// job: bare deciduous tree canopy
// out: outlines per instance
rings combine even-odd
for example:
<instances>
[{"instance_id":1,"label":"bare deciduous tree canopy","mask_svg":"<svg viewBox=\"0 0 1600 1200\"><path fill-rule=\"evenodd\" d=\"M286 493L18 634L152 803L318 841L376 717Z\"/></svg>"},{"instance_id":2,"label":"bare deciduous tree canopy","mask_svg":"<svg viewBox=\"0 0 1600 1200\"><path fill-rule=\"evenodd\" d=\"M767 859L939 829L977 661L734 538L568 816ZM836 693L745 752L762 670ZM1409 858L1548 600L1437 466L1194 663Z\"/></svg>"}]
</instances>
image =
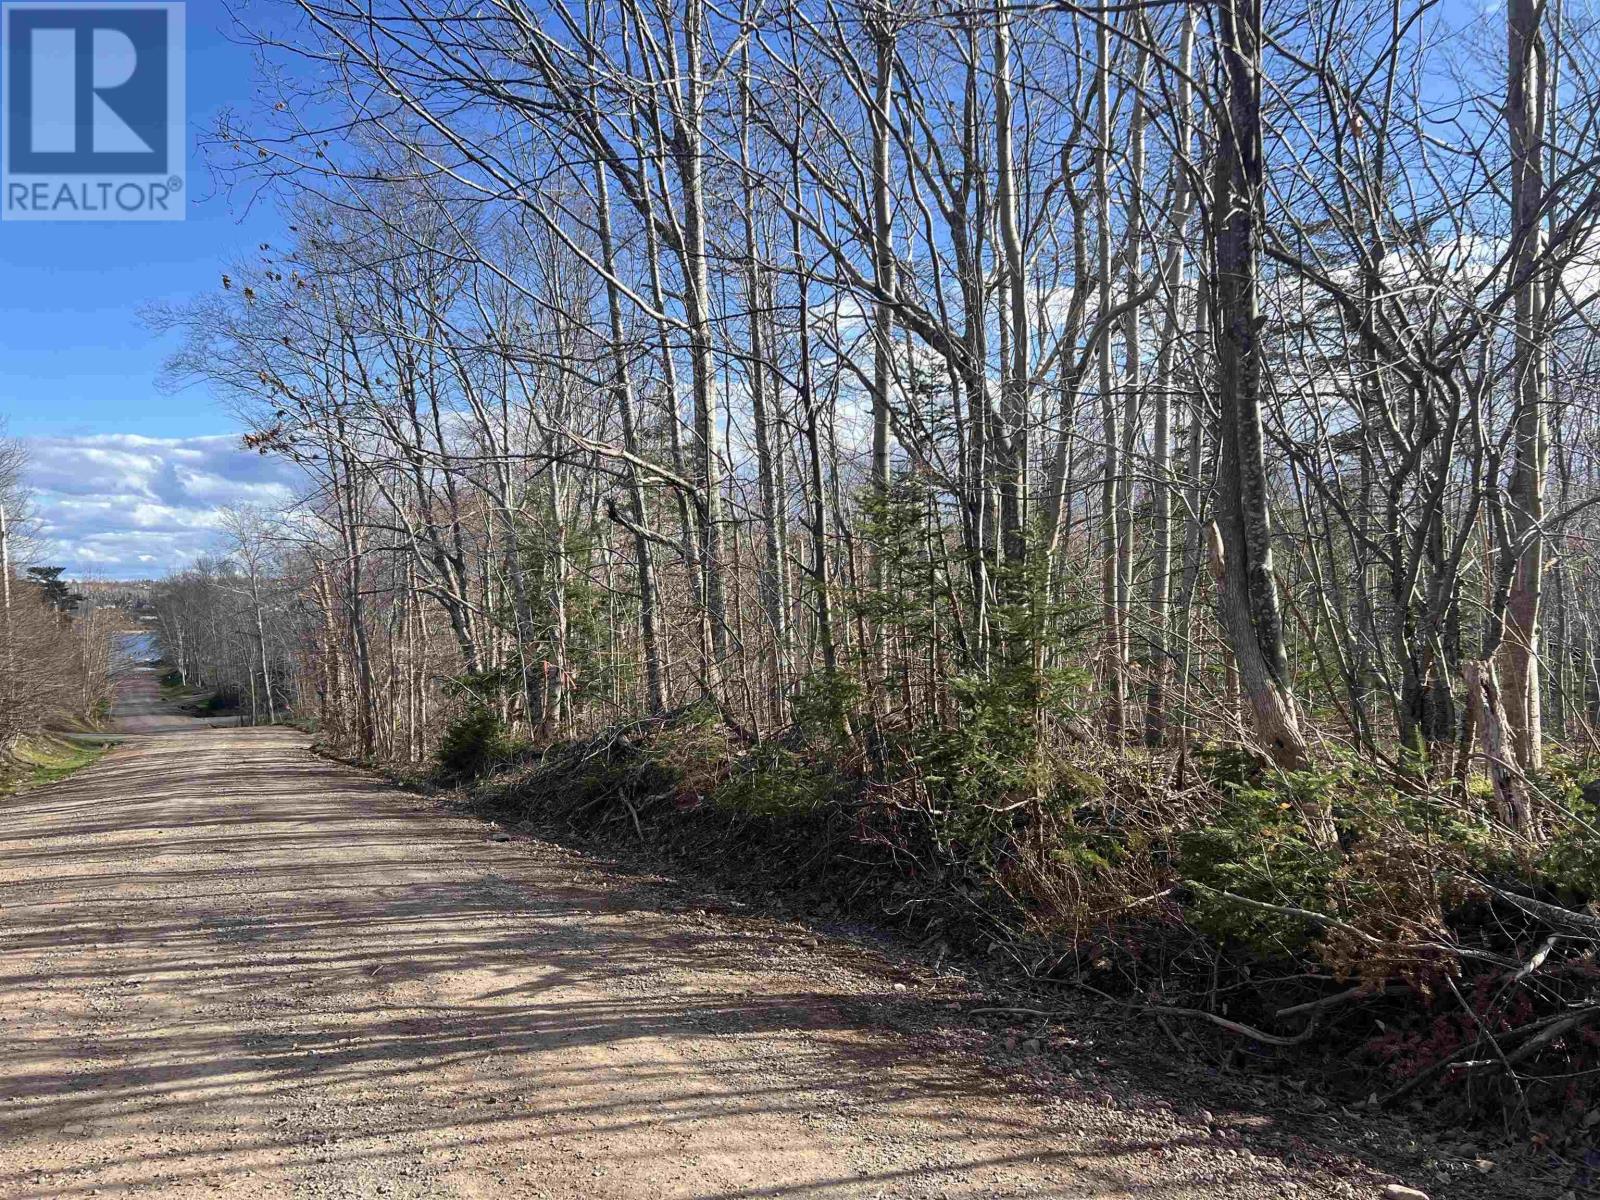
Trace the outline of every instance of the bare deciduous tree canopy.
<instances>
[{"instance_id":1,"label":"bare deciduous tree canopy","mask_svg":"<svg viewBox=\"0 0 1600 1200\"><path fill-rule=\"evenodd\" d=\"M316 723L329 743L360 757L423 762L474 728L499 756L701 711L739 748L805 744L848 778L917 810L971 851L970 808L1034 853L1043 864L1091 823L1124 848L1138 841L1126 812L1088 814L1083 777L1186 782L1194 760L1242 747L1307 849L1387 893L1371 935L1403 959L1434 943L1447 900L1427 890L1443 859L1374 866L1366 810L1340 790L1354 776L1388 797L1384 828L1417 832L1408 804L1535 855L1586 826L1573 792L1599 716L1593 302L1600 293L1600 37L1592 8L1569 2L1457 13L1415 0L1265 8L1256 0L1126 6L946 6L890 0L412 3L299 0L263 16L264 103L221 124L209 149L227 183L285 212L292 240L228 268L216 293L155 317L187 338L171 374L212 383L249 422L249 445L303 465L306 494L290 512L235 518L231 566L189 573L166 589L164 638L184 670ZM1221 884L1223 894L1302 913L1306 898ZM1159 895L1168 861L1127 888Z\"/></svg>"}]
</instances>

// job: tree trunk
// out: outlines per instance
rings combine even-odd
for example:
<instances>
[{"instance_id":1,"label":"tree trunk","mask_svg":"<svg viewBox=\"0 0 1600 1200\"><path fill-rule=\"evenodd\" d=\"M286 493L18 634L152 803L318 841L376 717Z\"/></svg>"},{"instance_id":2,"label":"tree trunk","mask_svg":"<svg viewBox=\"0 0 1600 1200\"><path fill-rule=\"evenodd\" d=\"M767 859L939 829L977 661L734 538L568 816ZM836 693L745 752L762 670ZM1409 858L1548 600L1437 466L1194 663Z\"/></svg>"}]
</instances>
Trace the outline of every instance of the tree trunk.
<instances>
[{"instance_id":1,"label":"tree trunk","mask_svg":"<svg viewBox=\"0 0 1600 1200\"><path fill-rule=\"evenodd\" d=\"M1540 608L1545 551L1542 527L1548 447L1546 372L1545 269L1539 264L1543 249L1542 203L1546 49L1539 22L1542 6L1534 0L1507 0L1508 74L1506 114L1511 150L1511 254L1516 285L1513 382L1516 405L1515 460L1508 494L1515 560L1500 653L1506 718L1515 759L1525 772L1543 767L1540 665Z\"/></svg>"},{"instance_id":2,"label":"tree trunk","mask_svg":"<svg viewBox=\"0 0 1600 1200\"><path fill-rule=\"evenodd\" d=\"M705 685L715 696L720 672L729 650L724 562L724 530L721 469L717 446L721 424L716 388L703 176L705 153L703 139L705 5L702 0L687 0L683 7L684 69L682 106L679 115L677 151L684 216L682 258L684 281L684 306L689 335L698 483L702 489L701 524L705 602L712 651Z\"/></svg>"},{"instance_id":3,"label":"tree trunk","mask_svg":"<svg viewBox=\"0 0 1600 1200\"><path fill-rule=\"evenodd\" d=\"M1487 771L1499 818L1518 833L1528 834L1532 829L1531 814L1527 793L1513 760L1514 750L1509 744L1506 715L1502 705L1502 694L1493 660L1470 660L1462 664L1463 678L1468 693L1469 719L1481 734Z\"/></svg>"},{"instance_id":4,"label":"tree trunk","mask_svg":"<svg viewBox=\"0 0 1600 1200\"><path fill-rule=\"evenodd\" d=\"M1309 765L1309 755L1291 688L1272 555L1272 531L1263 443L1257 266L1257 229L1263 184L1259 81L1260 0L1218 0L1218 43L1226 105L1219 118L1213 195L1217 388L1221 411L1219 460L1214 498L1221 556L1220 615L1237 663L1244 697L1251 709L1256 739L1279 766L1296 771Z\"/></svg>"},{"instance_id":5,"label":"tree trunk","mask_svg":"<svg viewBox=\"0 0 1600 1200\"><path fill-rule=\"evenodd\" d=\"M1121 538L1118 499L1121 469L1119 454L1121 440L1113 378L1110 323L1104 319L1112 304L1111 207L1109 164L1111 150L1110 79L1112 69L1109 26L1103 19L1096 28L1096 103L1097 121L1094 184L1097 211L1098 349L1098 375L1102 415L1103 469L1100 483L1102 662L1107 730L1114 739L1122 737L1127 717L1126 642L1123 632L1124 614L1118 603L1118 567Z\"/></svg>"},{"instance_id":6,"label":"tree trunk","mask_svg":"<svg viewBox=\"0 0 1600 1200\"><path fill-rule=\"evenodd\" d=\"M1008 307L1009 360L1002 371L1001 424L995 449L999 476L1001 548L1006 563L1019 567L1026 559L1029 388L1031 363L1025 253L1019 223L1017 174L1014 153L1010 17L1005 5L997 5L994 15L994 70L997 203Z\"/></svg>"},{"instance_id":7,"label":"tree trunk","mask_svg":"<svg viewBox=\"0 0 1600 1200\"><path fill-rule=\"evenodd\" d=\"M645 672L645 699L648 712L654 716L667 708L662 662L658 593L652 545L646 531L648 527L647 499L640 469L630 461L627 474L629 497L633 511L635 556L640 602L639 620ZM598 223L606 285L613 389L621 423L625 450L632 456L640 453L631 377L628 368L620 295L615 279L614 248L605 168L597 163L595 175Z\"/></svg>"},{"instance_id":8,"label":"tree trunk","mask_svg":"<svg viewBox=\"0 0 1600 1200\"><path fill-rule=\"evenodd\" d=\"M1168 192L1172 199L1167 248L1161 267L1166 306L1164 329L1157 363L1151 492L1152 520L1152 560L1148 604L1148 678L1145 718L1145 743L1153 748L1166 742L1168 727L1168 684L1171 677L1170 648L1173 502L1171 413L1175 379L1174 365L1183 324L1184 239L1189 220L1191 193L1187 173L1192 140L1190 79L1192 63L1193 10L1186 11L1180 37L1179 60L1182 72L1177 87L1176 104L1180 126L1179 153L1172 164Z\"/></svg>"}]
</instances>

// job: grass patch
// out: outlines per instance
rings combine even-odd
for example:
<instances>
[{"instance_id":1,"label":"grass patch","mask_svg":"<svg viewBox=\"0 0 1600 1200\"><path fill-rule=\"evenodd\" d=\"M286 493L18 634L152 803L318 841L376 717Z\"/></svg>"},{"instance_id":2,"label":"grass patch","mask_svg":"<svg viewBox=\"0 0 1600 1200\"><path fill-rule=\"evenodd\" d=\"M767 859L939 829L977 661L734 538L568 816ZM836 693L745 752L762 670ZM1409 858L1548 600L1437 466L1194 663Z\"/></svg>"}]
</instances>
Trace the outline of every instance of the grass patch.
<instances>
[{"instance_id":1,"label":"grass patch","mask_svg":"<svg viewBox=\"0 0 1600 1200\"><path fill-rule=\"evenodd\" d=\"M111 745L110 741L66 739L49 735L41 735L23 739L11 749L0 769L0 794L12 794L43 786L65 778L97 761Z\"/></svg>"},{"instance_id":2,"label":"grass patch","mask_svg":"<svg viewBox=\"0 0 1600 1200\"><path fill-rule=\"evenodd\" d=\"M160 696L164 701L173 702L192 700L202 695L202 690L184 683L181 674L175 670L167 670L159 678L158 683Z\"/></svg>"}]
</instances>

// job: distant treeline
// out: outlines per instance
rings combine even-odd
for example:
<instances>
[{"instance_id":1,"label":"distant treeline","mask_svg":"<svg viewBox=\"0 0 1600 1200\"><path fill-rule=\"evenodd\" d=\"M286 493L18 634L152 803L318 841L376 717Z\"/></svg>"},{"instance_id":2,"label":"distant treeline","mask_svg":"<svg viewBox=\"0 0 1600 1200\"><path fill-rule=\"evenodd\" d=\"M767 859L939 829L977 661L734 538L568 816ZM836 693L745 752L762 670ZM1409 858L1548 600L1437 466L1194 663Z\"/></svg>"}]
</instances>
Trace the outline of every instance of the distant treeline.
<instances>
[{"instance_id":1,"label":"distant treeline","mask_svg":"<svg viewBox=\"0 0 1600 1200\"><path fill-rule=\"evenodd\" d=\"M27 454L20 442L0 437L0 758L10 753L20 740L65 727L79 728L99 722L109 710L116 671L112 633L127 620L113 609L85 602L81 589L64 578L63 567L27 565L27 557L39 553L23 480Z\"/></svg>"}]
</instances>

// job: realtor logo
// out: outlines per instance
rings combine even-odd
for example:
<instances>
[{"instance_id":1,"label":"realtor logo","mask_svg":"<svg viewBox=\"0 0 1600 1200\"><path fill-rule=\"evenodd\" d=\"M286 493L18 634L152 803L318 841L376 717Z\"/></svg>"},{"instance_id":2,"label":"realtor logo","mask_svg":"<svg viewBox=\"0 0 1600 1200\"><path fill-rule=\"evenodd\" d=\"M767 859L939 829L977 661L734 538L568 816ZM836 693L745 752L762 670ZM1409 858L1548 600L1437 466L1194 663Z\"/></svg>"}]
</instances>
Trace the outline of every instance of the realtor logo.
<instances>
[{"instance_id":1,"label":"realtor logo","mask_svg":"<svg viewBox=\"0 0 1600 1200\"><path fill-rule=\"evenodd\" d=\"M184 120L184 4L179 2L97 4L17 0L3 5L0 34L0 220L180 220L184 217L185 155Z\"/></svg>"}]
</instances>

